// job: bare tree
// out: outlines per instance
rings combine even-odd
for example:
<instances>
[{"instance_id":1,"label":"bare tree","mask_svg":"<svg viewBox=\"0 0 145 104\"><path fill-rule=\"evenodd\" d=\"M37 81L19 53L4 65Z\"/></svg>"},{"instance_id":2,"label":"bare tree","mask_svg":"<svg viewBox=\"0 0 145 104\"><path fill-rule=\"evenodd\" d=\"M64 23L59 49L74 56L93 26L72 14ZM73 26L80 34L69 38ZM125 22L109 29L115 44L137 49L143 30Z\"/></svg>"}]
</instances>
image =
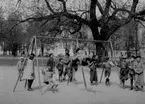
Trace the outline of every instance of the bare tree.
<instances>
[{"instance_id":1,"label":"bare tree","mask_svg":"<svg viewBox=\"0 0 145 104\"><path fill-rule=\"evenodd\" d=\"M135 0L129 1L128 5L126 6L130 6L127 8L125 7L127 3L126 2L121 6L117 6L115 1L113 0L103 0L104 3L102 5L99 0L88 0L88 10L85 10L85 9L81 12L80 12L76 10L75 11L70 8L67 7L67 2L68 4L69 0L53 0L59 6L55 7L54 6L55 4L52 5L52 2L50 2L51 0L44 0L45 3L47 8L49 11L49 13L45 15L40 15L39 17L35 17L33 16L21 21L22 24L22 22L31 21L38 21L42 22L43 21L47 22L54 19L59 19L59 17L66 17L66 18L74 20L75 22L79 24L80 28L82 25L82 24L87 25L91 29L93 36L94 40L108 40L112 34L113 34L121 27L128 23L132 20L134 19L137 20L145 21L144 14L145 16L145 9L140 9L140 11L138 11L136 10L140 0ZM96 9L99 10L100 14L101 14L99 18L98 18L96 13ZM102 48L102 45L100 44L96 44L97 48ZM73 33L77 32L81 29L79 28L72 32ZM22 0L18 0L18 3L22 2L20 1ZM40 2L40 0L38 0L38 5ZM86 0L82 0L82 2L84 1Z\"/></svg>"}]
</instances>

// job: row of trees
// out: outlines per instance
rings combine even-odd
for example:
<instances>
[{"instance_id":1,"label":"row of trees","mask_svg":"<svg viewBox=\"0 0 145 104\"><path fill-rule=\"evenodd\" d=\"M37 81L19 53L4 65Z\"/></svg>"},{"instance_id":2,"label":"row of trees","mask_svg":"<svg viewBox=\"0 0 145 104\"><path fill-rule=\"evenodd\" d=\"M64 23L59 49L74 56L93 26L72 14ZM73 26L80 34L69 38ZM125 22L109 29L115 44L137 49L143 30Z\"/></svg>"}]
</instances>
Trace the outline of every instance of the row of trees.
<instances>
[{"instance_id":1,"label":"row of trees","mask_svg":"<svg viewBox=\"0 0 145 104\"><path fill-rule=\"evenodd\" d=\"M61 31L60 27L63 25L69 30L71 34L73 34L79 31L80 31L82 25L85 25L89 27L92 33L93 39L96 40L109 40L111 36L117 32L120 28L129 23L133 20L139 21L144 21L145 10L141 4L142 4L141 0L78 0L76 4L76 1L74 0L33 0L35 1L37 5L36 5L39 9L39 6L43 4L43 9L47 10L42 14L36 17L37 16L32 16L21 21L22 24L22 22L31 21L37 21L42 23L45 22L47 23L53 20L58 20L57 24L59 24L57 29ZM65 22L62 23L61 18L63 17L65 21L66 20L71 20L77 25L74 27L79 27L77 28L67 28L71 26L65 25L64 24ZM97 54L101 54L104 52L105 48L102 44L96 44ZM23 0L18 0L19 4L23 2Z\"/></svg>"},{"instance_id":2,"label":"row of trees","mask_svg":"<svg viewBox=\"0 0 145 104\"><path fill-rule=\"evenodd\" d=\"M13 26L14 25L17 23L17 19L20 20L21 20L21 14L18 13L20 12L13 12L9 14L8 13L7 19L4 14L5 14L5 10L4 12L3 8L0 8L0 15L1 13L0 18L1 18L0 21L1 23L0 30L1 28L0 33L0 42L3 49L4 54L6 51L10 51L8 52L11 53L15 56L16 56L16 52L19 48L20 49L21 44L24 42L23 39L23 34L22 29L23 29L22 25L20 25L15 28L11 30L11 29Z\"/></svg>"},{"instance_id":3,"label":"row of trees","mask_svg":"<svg viewBox=\"0 0 145 104\"><path fill-rule=\"evenodd\" d=\"M9 33L1 32L2 34L4 43L11 44L9 49L14 50L18 49L19 44L21 44L21 42L25 42L30 39L33 35L49 35L51 32L51 36L55 37L56 36L60 34L64 31L68 31L69 33L69 37L71 36L75 38L79 35L79 39L83 37L87 38L81 30L83 25L90 29L92 36L94 40L109 40L112 35L116 36L119 29L134 20L139 21L144 21L145 9L140 5L142 1L138 0L104 0L78 0L76 4L76 0L29 0L26 4L30 6L30 7L26 7L25 2L24 4L24 0L18 0L17 7L19 4L19 7L16 12L10 12L7 17L7 19L4 19L4 25L6 26L2 26L2 30L6 31L11 30ZM102 44L96 44L97 52L97 54L101 54L104 52L105 48ZM11 40L9 40L5 38L9 38ZM16 26L13 28L14 24ZM27 9L24 9L25 6ZM20 25L16 25L15 24L19 24ZM134 34L133 37L135 37ZM25 39L23 37L24 35ZM130 37L127 38L130 39Z\"/></svg>"}]
</instances>

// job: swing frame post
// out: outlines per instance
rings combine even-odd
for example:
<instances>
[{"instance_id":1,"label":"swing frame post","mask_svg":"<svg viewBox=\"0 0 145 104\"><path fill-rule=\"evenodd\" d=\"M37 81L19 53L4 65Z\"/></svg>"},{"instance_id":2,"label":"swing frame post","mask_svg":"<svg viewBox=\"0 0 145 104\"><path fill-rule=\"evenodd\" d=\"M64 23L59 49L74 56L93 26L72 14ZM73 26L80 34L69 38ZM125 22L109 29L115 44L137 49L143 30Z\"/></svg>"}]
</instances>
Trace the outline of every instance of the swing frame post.
<instances>
[{"instance_id":1,"label":"swing frame post","mask_svg":"<svg viewBox=\"0 0 145 104\"><path fill-rule=\"evenodd\" d=\"M101 75L100 82L99 83L103 82L102 81L103 75L105 68L103 67Z\"/></svg>"},{"instance_id":2,"label":"swing frame post","mask_svg":"<svg viewBox=\"0 0 145 104\"><path fill-rule=\"evenodd\" d=\"M84 72L83 65L82 68L81 67L82 71L82 72L84 83L85 88L87 91L87 88L88 90L87 85Z\"/></svg>"},{"instance_id":3,"label":"swing frame post","mask_svg":"<svg viewBox=\"0 0 145 104\"><path fill-rule=\"evenodd\" d=\"M36 60L36 64L38 75L38 80L40 91L41 94L42 92L41 82L40 75L39 62L37 49L37 40L36 36L34 37L35 41L35 46L34 44L35 48Z\"/></svg>"},{"instance_id":4,"label":"swing frame post","mask_svg":"<svg viewBox=\"0 0 145 104\"><path fill-rule=\"evenodd\" d=\"M114 52L111 52L114 54L112 55L116 63L116 56ZM119 81L120 79L120 74L118 69L117 72ZM111 40L110 43L112 49L113 51L113 45L111 44Z\"/></svg>"}]
</instances>

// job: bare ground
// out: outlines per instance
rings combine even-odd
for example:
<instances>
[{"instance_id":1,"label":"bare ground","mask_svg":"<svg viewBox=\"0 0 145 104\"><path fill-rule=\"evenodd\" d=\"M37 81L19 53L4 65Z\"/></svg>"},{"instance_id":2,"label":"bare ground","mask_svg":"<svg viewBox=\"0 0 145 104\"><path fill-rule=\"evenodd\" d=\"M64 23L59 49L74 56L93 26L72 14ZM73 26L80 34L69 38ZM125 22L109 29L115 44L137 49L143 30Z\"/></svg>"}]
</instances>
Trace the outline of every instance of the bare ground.
<instances>
[{"instance_id":1,"label":"bare ground","mask_svg":"<svg viewBox=\"0 0 145 104\"><path fill-rule=\"evenodd\" d=\"M104 78L103 76L102 83L96 86L91 86L89 83L89 72L87 68L83 69L85 70L85 74L88 90L89 91L85 90L81 69L76 73L76 76L77 82L73 83L69 83L69 85L68 86L66 82L60 83L57 80L57 71L56 73L54 77L54 78L59 85L55 92L49 91L48 90L45 94L41 95L40 91L38 88L39 84L38 83L38 79L37 75L36 78L35 82L33 83L33 87L34 91L33 92L29 92L24 89L24 82L19 82L17 87L15 93L12 92L17 78L17 71L15 67L16 66L4 66L0 67L0 104L49 104L98 104L145 104L145 92L141 92L131 91L129 89L129 81L126 82L126 89L121 89L119 86L119 82L118 75L116 71L111 72L111 83L112 83L110 87L105 86L104 83ZM101 70L99 70L98 72L99 82L100 80ZM36 76L37 74L38 74L36 70ZM42 68L43 67L39 68L42 69ZM44 89L45 88L41 89L44 90ZM41 78L42 80L42 75Z\"/></svg>"}]
</instances>

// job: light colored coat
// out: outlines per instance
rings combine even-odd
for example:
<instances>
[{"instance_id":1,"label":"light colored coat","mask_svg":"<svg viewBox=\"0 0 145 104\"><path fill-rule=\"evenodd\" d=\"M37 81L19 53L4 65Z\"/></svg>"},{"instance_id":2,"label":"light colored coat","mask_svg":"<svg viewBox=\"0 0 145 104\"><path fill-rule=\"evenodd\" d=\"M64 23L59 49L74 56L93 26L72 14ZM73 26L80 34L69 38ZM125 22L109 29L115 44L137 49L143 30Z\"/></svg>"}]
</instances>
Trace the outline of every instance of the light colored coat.
<instances>
[{"instance_id":1,"label":"light colored coat","mask_svg":"<svg viewBox=\"0 0 145 104\"><path fill-rule=\"evenodd\" d=\"M34 67L34 60L32 60L28 59L26 66L24 70L23 76L22 79L35 79L35 75L34 72L35 74L34 70L35 72Z\"/></svg>"},{"instance_id":2,"label":"light colored coat","mask_svg":"<svg viewBox=\"0 0 145 104\"><path fill-rule=\"evenodd\" d=\"M136 61L135 60L133 67L134 65L134 69L136 73L137 73L139 74L135 74L135 85L138 86L143 86L144 84L144 74L143 73L144 69L143 62L141 60L139 63Z\"/></svg>"},{"instance_id":3,"label":"light colored coat","mask_svg":"<svg viewBox=\"0 0 145 104\"><path fill-rule=\"evenodd\" d=\"M144 69L143 62L141 61L138 63L136 60L133 64L133 67L136 73L140 73L144 71Z\"/></svg>"}]
</instances>

